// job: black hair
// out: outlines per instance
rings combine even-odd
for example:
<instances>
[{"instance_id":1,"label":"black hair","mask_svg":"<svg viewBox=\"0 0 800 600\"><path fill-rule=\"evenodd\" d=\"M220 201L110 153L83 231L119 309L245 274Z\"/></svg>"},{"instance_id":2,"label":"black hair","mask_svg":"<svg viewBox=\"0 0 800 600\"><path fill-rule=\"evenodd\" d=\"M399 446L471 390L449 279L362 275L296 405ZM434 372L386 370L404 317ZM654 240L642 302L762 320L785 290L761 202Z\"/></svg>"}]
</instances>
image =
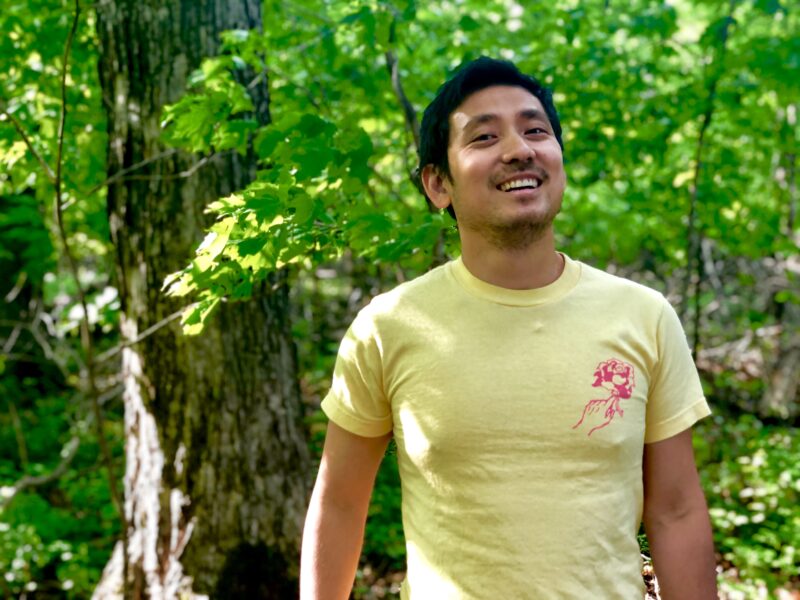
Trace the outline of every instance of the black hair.
<instances>
[{"instance_id":1,"label":"black hair","mask_svg":"<svg viewBox=\"0 0 800 600\"><path fill-rule=\"evenodd\" d=\"M428 165L433 165L439 173L449 178L451 176L447 155L450 131L449 118L453 111L465 101L468 96L485 88L498 85L516 86L527 90L540 101L551 124L557 141L563 152L562 131L560 121L552 97L552 92L533 77L522 73L514 64L508 61L482 56L461 66L454 75L439 88L434 99L424 111L420 129L419 164L415 173L415 182L422 193L426 196L421 179L422 169ZM455 218L451 205L447 211Z\"/></svg>"}]
</instances>

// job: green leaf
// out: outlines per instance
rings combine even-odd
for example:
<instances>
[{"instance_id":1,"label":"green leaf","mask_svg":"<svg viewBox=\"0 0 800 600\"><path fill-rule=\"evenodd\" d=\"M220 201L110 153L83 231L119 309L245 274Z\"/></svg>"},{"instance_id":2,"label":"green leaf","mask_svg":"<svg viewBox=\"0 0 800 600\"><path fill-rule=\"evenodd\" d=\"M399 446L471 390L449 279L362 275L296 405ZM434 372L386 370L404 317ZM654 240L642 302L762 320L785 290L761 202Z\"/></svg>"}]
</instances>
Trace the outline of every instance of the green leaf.
<instances>
[{"instance_id":1,"label":"green leaf","mask_svg":"<svg viewBox=\"0 0 800 600\"><path fill-rule=\"evenodd\" d=\"M197 335L201 333L205 323L213 311L220 302L220 298L213 298L200 301L194 305L187 307L184 311L181 321L185 335Z\"/></svg>"},{"instance_id":2,"label":"green leaf","mask_svg":"<svg viewBox=\"0 0 800 600\"><path fill-rule=\"evenodd\" d=\"M283 143L287 138L286 133L281 129L275 126L269 126L259 132L254 141L254 147L255 151L260 158L266 160L272 156L279 144Z\"/></svg>"},{"instance_id":3,"label":"green leaf","mask_svg":"<svg viewBox=\"0 0 800 600\"><path fill-rule=\"evenodd\" d=\"M249 256L257 254L262 251L262 250L268 241L268 236L265 234L257 236L245 238L237 243L237 251L240 256Z\"/></svg>"},{"instance_id":4,"label":"green leaf","mask_svg":"<svg viewBox=\"0 0 800 600\"><path fill-rule=\"evenodd\" d=\"M458 23L458 27L463 31L469 33L478 30L481 26L479 22L475 20L471 15L465 15L461 17Z\"/></svg>"},{"instance_id":5,"label":"green leaf","mask_svg":"<svg viewBox=\"0 0 800 600\"><path fill-rule=\"evenodd\" d=\"M770 15L774 15L779 11L786 10L781 4L780 0L756 0L755 4L756 8Z\"/></svg>"}]
</instances>

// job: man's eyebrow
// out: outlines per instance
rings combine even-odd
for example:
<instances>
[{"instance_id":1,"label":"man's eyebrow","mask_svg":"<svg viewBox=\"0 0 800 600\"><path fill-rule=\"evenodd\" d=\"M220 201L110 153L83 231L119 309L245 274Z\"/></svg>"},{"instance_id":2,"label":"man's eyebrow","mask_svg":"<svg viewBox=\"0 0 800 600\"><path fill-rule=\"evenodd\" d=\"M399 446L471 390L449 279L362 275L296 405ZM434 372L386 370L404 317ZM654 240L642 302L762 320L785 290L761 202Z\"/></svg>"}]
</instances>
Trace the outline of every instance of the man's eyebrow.
<instances>
[{"instance_id":1,"label":"man's eyebrow","mask_svg":"<svg viewBox=\"0 0 800 600\"><path fill-rule=\"evenodd\" d=\"M490 113L484 113L470 118L463 128L462 131L466 132L480 125L492 122L498 120L498 115Z\"/></svg>"},{"instance_id":2,"label":"man's eyebrow","mask_svg":"<svg viewBox=\"0 0 800 600\"><path fill-rule=\"evenodd\" d=\"M531 109L527 109L520 112L519 116L528 119L532 120L536 119L540 119L548 121L546 115L541 111L532 107Z\"/></svg>"},{"instance_id":3,"label":"man's eyebrow","mask_svg":"<svg viewBox=\"0 0 800 600\"><path fill-rule=\"evenodd\" d=\"M472 117L465 125L462 130L464 132L468 132L480 125L493 122L499 119L498 115L491 113L484 113ZM518 113L518 117L530 120L540 119L549 122L549 120L543 111L533 108L523 110Z\"/></svg>"}]
</instances>

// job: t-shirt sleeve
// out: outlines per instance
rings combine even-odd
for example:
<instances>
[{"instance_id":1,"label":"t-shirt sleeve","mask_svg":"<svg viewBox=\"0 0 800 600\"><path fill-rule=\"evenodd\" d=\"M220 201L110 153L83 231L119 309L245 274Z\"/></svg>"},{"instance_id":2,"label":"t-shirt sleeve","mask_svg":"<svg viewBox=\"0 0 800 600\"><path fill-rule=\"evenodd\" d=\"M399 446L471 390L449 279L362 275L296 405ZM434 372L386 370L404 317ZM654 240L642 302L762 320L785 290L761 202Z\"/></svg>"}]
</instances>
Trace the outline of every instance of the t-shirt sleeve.
<instances>
[{"instance_id":1,"label":"t-shirt sleeve","mask_svg":"<svg viewBox=\"0 0 800 600\"><path fill-rule=\"evenodd\" d=\"M377 437L392 431L393 425L391 407L384 389L383 370L381 349L374 322L367 309L361 311L353 322L342 340L337 357L330 391L322 401L321 408L330 420L351 433L367 437Z\"/></svg>"},{"instance_id":2,"label":"t-shirt sleeve","mask_svg":"<svg viewBox=\"0 0 800 600\"><path fill-rule=\"evenodd\" d=\"M648 395L646 423L645 443L652 443L669 438L685 430L702 418L710 414L710 410L704 396L700 380L681 324L677 314L665 299L657 329L657 339L658 357Z\"/></svg>"}]
</instances>

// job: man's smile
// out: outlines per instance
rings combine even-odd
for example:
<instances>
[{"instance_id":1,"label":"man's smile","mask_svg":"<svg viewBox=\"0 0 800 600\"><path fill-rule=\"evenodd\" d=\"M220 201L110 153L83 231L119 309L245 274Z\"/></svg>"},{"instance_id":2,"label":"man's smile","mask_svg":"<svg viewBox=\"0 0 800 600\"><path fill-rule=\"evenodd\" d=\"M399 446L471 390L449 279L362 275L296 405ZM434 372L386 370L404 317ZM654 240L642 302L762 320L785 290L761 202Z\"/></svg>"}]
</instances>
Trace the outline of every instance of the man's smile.
<instances>
[{"instance_id":1,"label":"man's smile","mask_svg":"<svg viewBox=\"0 0 800 600\"><path fill-rule=\"evenodd\" d=\"M523 189L536 189L541 185L541 181L537 178L526 178L522 179L518 179L504 183L497 187L502 191L507 192L507 191Z\"/></svg>"},{"instance_id":2,"label":"man's smile","mask_svg":"<svg viewBox=\"0 0 800 600\"><path fill-rule=\"evenodd\" d=\"M522 190L538 189L542 185L546 178L545 173L526 171L516 174L503 180L496 187L499 191L508 192Z\"/></svg>"}]
</instances>

